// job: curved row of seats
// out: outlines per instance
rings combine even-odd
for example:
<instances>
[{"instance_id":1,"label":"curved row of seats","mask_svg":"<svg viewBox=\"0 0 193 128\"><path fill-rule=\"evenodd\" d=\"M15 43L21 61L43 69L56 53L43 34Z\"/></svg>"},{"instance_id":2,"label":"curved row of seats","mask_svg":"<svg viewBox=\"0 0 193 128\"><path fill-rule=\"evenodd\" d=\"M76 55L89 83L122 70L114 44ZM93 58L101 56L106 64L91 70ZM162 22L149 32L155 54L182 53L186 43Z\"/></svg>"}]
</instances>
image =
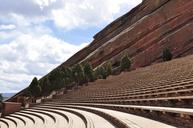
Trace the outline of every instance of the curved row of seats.
<instances>
[{"instance_id":1,"label":"curved row of seats","mask_svg":"<svg viewBox=\"0 0 193 128\"><path fill-rule=\"evenodd\" d=\"M162 128L174 128L174 126L169 125L159 122L145 118L144 118L121 112L110 109L102 109L97 106L97 107L92 104L89 104L93 107L86 107L89 106L88 104L68 104L60 103L54 104L46 103L40 106L38 106L43 108L46 107L63 108L63 107L72 109L76 109L77 111L84 110L89 111L93 111L93 110L102 112L108 114L113 117L116 118L125 125L126 128L147 128L151 127ZM104 122L103 125L104 126L105 126ZM97 121L96 118L95 121ZM101 103L100 105L102 105ZM120 126L119 128L121 128Z\"/></svg>"},{"instance_id":2,"label":"curved row of seats","mask_svg":"<svg viewBox=\"0 0 193 128\"><path fill-rule=\"evenodd\" d=\"M68 128L74 128L78 126L80 126L80 128L85 128L85 123L78 114L71 113L67 111L63 110L64 111L58 110L56 110L52 109L52 110L44 108L45 109L32 109L30 108L10 115L0 119L0 124L1 128L44 128L48 127L53 128L63 128L64 126ZM75 123L76 122L78 123Z\"/></svg>"},{"instance_id":3,"label":"curved row of seats","mask_svg":"<svg viewBox=\"0 0 193 128\"><path fill-rule=\"evenodd\" d=\"M145 123L137 124L140 120L144 120L141 122L149 122L149 124L153 124L154 125L158 128L158 126L163 127L168 127L174 128L174 127L158 122L151 120L124 113L121 113L117 111L109 110L101 110L97 108L89 108L77 106L70 105L54 104L50 104L46 103L48 104L43 104L35 106L25 110L10 115L3 118L1 118L0 123L1 128L41 128L39 127L47 128L45 127L54 128L95 128L103 126L105 128L113 128L117 127L122 128L129 128L127 127L136 128L141 128L144 126L143 128L145 128L150 127L144 124ZM111 117L111 119L107 118L104 119L103 115L97 113L103 113ZM108 112L111 111L110 113Z\"/></svg>"},{"instance_id":4,"label":"curved row of seats","mask_svg":"<svg viewBox=\"0 0 193 128\"><path fill-rule=\"evenodd\" d=\"M77 105L82 104L84 105L89 104L93 107L96 107L95 103L100 104L100 107L124 111L139 115L151 115L152 111L159 114L165 118L162 121L166 120L171 121L169 123L175 124L181 122L181 126L189 127L193 126L193 118L192 114L193 100L193 55L173 60L171 61L157 64L142 68L140 68L130 72L124 72L117 76L111 76L104 80L98 80L94 82L82 87L78 90L71 91L63 96L62 98L53 100L48 104L59 104L57 105L72 104ZM117 107L122 105L127 105L127 107ZM175 118L171 120L172 117L178 117L179 121ZM111 104L108 107L104 104ZM181 111L185 109L191 111ZM171 112L171 110L169 107L173 108ZM113 105L115 107L109 107ZM142 111L138 110L144 110ZM141 114L146 113L147 114Z\"/></svg>"},{"instance_id":5,"label":"curved row of seats","mask_svg":"<svg viewBox=\"0 0 193 128\"><path fill-rule=\"evenodd\" d=\"M170 62L163 63L135 70L127 73L123 73L118 76L112 76L106 80L99 80L93 83L89 83L89 86L82 87L82 88L76 91L73 91L67 94L61 99L55 100L57 102L73 102L96 103L103 103L126 104L140 104L144 101L156 101L173 100L171 101L178 100L186 99L188 100L192 99L193 85L193 66L192 62L193 56L189 56L183 58L177 59Z\"/></svg>"},{"instance_id":6,"label":"curved row of seats","mask_svg":"<svg viewBox=\"0 0 193 128\"><path fill-rule=\"evenodd\" d=\"M124 72L117 76L111 76L104 80L98 80L95 82L89 83L88 86L84 86L77 90L73 90L63 95L63 97L59 99L54 99L51 101L15 113L0 119L0 127L3 128L44 128L48 127L55 128L92 128L99 127L101 123L106 128L112 128L116 127L123 128L131 127L136 128L145 128L149 124L153 125L157 128L160 126L167 128L173 127L159 122L133 115L127 113L139 115L169 123L175 126L186 127L191 128L193 125L193 63L193 56L188 56L183 58L173 60L168 62L157 64L129 72Z\"/></svg>"},{"instance_id":7,"label":"curved row of seats","mask_svg":"<svg viewBox=\"0 0 193 128\"><path fill-rule=\"evenodd\" d=\"M105 127L110 128L115 128L115 126L111 124L108 120L98 115L91 112L84 111L80 110L76 110L71 108L61 107L54 107L54 105L52 106L39 106L20 111L0 119L0 127L3 128L47 128L45 127L54 128L97 128L95 127L99 125L96 123L100 123L104 125Z\"/></svg>"}]
</instances>

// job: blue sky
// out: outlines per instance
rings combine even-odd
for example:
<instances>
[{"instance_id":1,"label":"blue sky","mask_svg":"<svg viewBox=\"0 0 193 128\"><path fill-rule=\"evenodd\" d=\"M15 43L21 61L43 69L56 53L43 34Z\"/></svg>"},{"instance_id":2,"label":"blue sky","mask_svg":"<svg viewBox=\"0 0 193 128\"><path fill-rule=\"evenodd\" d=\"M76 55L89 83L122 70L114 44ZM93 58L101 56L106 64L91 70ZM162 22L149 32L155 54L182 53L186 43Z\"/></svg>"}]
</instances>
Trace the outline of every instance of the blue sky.
<instances>
[{"instance_id":1,"label":"blue sky","mask_svg":"<svg viewBox=\"0 0 193 128\"><path fill-rule=\"evenodd\" d=\"M28 86L34 76L40 78L44 75L63 62L79 50L86 46L93 40L93 36L108 24L134 7L139 4L142 0L16 0L0 0L1 4L0 5L0 93L17 92Z\"/></svg>"}]
</instances>

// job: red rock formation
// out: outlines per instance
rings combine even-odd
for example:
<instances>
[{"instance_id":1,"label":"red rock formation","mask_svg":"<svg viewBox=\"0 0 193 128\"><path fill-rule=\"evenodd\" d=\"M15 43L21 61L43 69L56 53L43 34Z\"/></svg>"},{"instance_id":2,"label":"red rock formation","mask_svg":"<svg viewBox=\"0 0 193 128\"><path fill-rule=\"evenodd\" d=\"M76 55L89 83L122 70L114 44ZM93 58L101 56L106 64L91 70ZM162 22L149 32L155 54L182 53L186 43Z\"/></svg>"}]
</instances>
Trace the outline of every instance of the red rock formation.
<instances>
[{"instance_id":1,"label":"red rock formation","mask_svg":"<svg viewBox=\"0 0 193 128\"><path fill-rule=\"evenodd\" d=\"M62 65L68 66L83 61L90 61L95 68L98 64L99 65L105 61L109 60L113 61L120 58L125 52L129 54L133 61L133 66L136 67L145 66L150 64L156 62L160 61L161 54L164 48L170 48L175 57L186 55L192 53L193 45L192 41L193 31L192 23L193 17L193 0L144 0L141 4L132 10L128 13L114 21L100 32L94 36L94 41L87 47L83 49L73 56Z\"/></svg>"},{"instance_id":2,"label":"red rock formation","mask_svg":"<svg viewBox=\"0 0 193 128\"><path fill-rule=\"evenodd\" d=\"M156 0L150 0L146 1L143 1L143 3L133 9L128 13L119 18L106 27L100 32L94 36L94 41L88 46L81 50L61 65L69 66L79 62L84 59L90 54L97 49L98 49L104 44L111 39L119 34L130 26L136 22L140 19L149 14L153 13L153 12L161 7L166 4L169 0L160 0L159 2Z\"/></svg>"},{"instance_id":3,"label":"red rock formation","mask_svg":"<svg viewBox=\"0 0 193 128\"><path fill-rule=\"evenodd\" d=\"M123 52L127 52L133 59L134 67L144 66L150 64L160 58L164 47L170 47L175 57L180 56L178 55L183 55L183 52L188 52L184 49L191 49L193 30L192 24L193 12L193 1L179 0L171 0L153 12L145 16L133 24L129 27L113 38L106 42L100 47L90 56L85 59L92 62L94 66L96 66L105 61L109 59L115 58L116 55L120 58L119 54L123 54ZM102 51L106 51L103 54Z\"/></svg>"}]
</instances>

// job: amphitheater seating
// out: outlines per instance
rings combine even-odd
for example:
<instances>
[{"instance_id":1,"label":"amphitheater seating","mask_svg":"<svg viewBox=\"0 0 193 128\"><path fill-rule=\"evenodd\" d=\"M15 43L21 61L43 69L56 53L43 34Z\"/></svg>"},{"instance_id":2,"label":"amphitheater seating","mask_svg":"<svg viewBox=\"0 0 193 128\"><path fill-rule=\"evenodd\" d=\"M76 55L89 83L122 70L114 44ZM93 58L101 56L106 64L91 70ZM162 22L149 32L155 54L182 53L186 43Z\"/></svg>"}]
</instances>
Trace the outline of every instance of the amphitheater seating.
<instances>
[{"instance_id":1,"label":"amphitheater seating","mask_svg":"<svg viewBox=\"0 0 193 128\"><path fill-rule=\"evenodd\" d=\"M129 72L124 72L117 76L110 76L105 80L98 80L95 82L89 83L88 86L82 86L77 90L69 91L60 98L49 101L15 113L0 119L0 127L5 128L22 128L31 127L38 128L43 127L62 128L65 126L71 128L93 128L98 125L97 122L98 121L108 128L118 127L123 128L132 127L136 128L148 126L148 124L157 128L174 128L172 127L192 128L193 124L193 55L182 58L173 60L168 62L156 64ZM147 118L142 118L141 116L145 117ZM161 121L159 122L153 120L155 120Z\"/></svg>"},{"instance_id":2,"label":"amphitheater seating","mask_svg":"<svg viewBox=\"0 0 193 128\"><path fill-rule=\"evenodd\" d=\"M193 64L192 62L193 56L189 56L182 58L173 60L169 62L152 65L144 68L138 69L134 71L123 73L118 76L111 76L105 80L99 80L93 83L89 83L89 85L85 86L78 90L69 93L65 95L60 99L56 99L49 103L66 103L64 104L75 103L77 104L82 103L88 103L92 104L96 103L103 104L109 104L135 105L140 107L139 105L143 106L145 105L151 107L151 106L168 107L177 107L176 110L179 108L192 108L193 96L192 94L193 90ZM172 113L171 111L168 113ZM183 113L180 114L184 115Z\"/></svg>"},{"instance_id":3,"label":"amphitheater seating","mask_svg":"<svg viewBox=\"0 0 193 128\"><path fill-rule=\"evenodd\" d=\"M57 100L59 102L81 102L96 103L100 103L135 104L139 103L143 101L150 101L179 100L183 99L190 100L192 99L191 94L193 90L193 81L192 76L193 72L192 62L191 60L192 56L181 59L177 59L171 62L168 62L163 64L159 64L140 69L128 73L124 73L119 76L113 76L105 80L100 80L94 83L90 83L89 86L83 88L75 92L66 95L63 99Z\"/></svg>"}]
</instances>

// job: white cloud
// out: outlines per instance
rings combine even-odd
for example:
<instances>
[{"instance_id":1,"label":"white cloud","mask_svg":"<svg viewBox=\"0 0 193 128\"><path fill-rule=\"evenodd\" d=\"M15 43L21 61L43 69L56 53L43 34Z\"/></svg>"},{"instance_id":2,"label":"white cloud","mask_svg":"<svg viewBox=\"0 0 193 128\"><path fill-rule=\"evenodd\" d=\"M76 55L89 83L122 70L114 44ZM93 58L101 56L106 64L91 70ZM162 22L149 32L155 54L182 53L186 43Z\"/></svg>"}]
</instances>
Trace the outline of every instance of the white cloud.
<instances>
[{"instance_id":1,"label":"white cloud","mask_svg":"<svg viewBox=\"0 0 193 128\"><path fill-rule=\"evenodd\" d=\"M60 29L67 31L71 29L93 27L91 26L97 27L102 25L107 24L116 18L129 10L141 2L141 0L21 0L17 1L9 0L0 0L0 10L0 92L11 92L20 90L28 86L32 78L36 76L39 78L44 75L63 62L72 55L79 50L89 43L83 43L78 45L74 45L57 38L53 36L55 32L48 24L47 27L44 23L47 21L52 21Z\"/></svg>"},{"instance_id":2,"label":"white cloud","mask_svg":"<svg viewBox=\"0 0 193 128\"><path fill-rule=\"evenodd\" d=\"M16 26L12 24L8 24L10 25L0 25L0 31L3 30L11 30L16 28Z\"/></svg>"},{"instance_id":3,"label":"white cloud","mask_svg":"<svg viewBox=\"0 0 193 128\"><path fill-rule=\"evenodd\" d=\"M13 41L7 44L0 45L0 78L1 81L5 81L2 83L10 82L16 84L20 84L20 89L21 89L27 86L32 78L35 76L39 77L44 75L54 68L59 64L63 62L76 52L88 44L84 43L79 45L73 45L46 34L38 37L35 37L31 35L26 34L22 34ZM12 89L8 89L12 90L16 87L14 85ZM25 84L27 80L28 84ZM5 90L8 91L10 90Z\"/></svg>"},{"instance_id":4,"label":"white cloud","mask_svg":"<svg viewBox=\"0 0 193 128\"><path fill-rule=\"evenodd\" d=\"M15 1L9 0L5 0L7 1L2 3L5 3L0 5L0 15L3 19L7 19L8 18L13 20L17 19L18 24L26 25L32 23L38 23L43 22L47 20L51 20L59 27L61 27L68 30L71 29L79 27L83 28L86 27L93 26L97 26L105 23L105 24L110 22L116 18L120 15L120 13L126 12L131 9L142 1L143 0L26 0ZM2 0L0 0L1 3Z\"/></svg>"},{"instance_id":5,"label":"white cloud","mask_svg":"<svg viewBox=\"0 0 193 128\"><path fill-rule=\"evenodd\" d=\"M55 9L52 10L53 19L55 22L55 24L66 29L72 29L78 27L92 26L96 26L102 24L107 23L111 21L117 17L113 17L119 13L120 13L123 6L128 6L127 9L127 11L135 6L141 2L141 0L134 0L136 1L130 0L84 0L66 0L63 2L64 6L63 8Z\"/></svg>"}]
</instances>

